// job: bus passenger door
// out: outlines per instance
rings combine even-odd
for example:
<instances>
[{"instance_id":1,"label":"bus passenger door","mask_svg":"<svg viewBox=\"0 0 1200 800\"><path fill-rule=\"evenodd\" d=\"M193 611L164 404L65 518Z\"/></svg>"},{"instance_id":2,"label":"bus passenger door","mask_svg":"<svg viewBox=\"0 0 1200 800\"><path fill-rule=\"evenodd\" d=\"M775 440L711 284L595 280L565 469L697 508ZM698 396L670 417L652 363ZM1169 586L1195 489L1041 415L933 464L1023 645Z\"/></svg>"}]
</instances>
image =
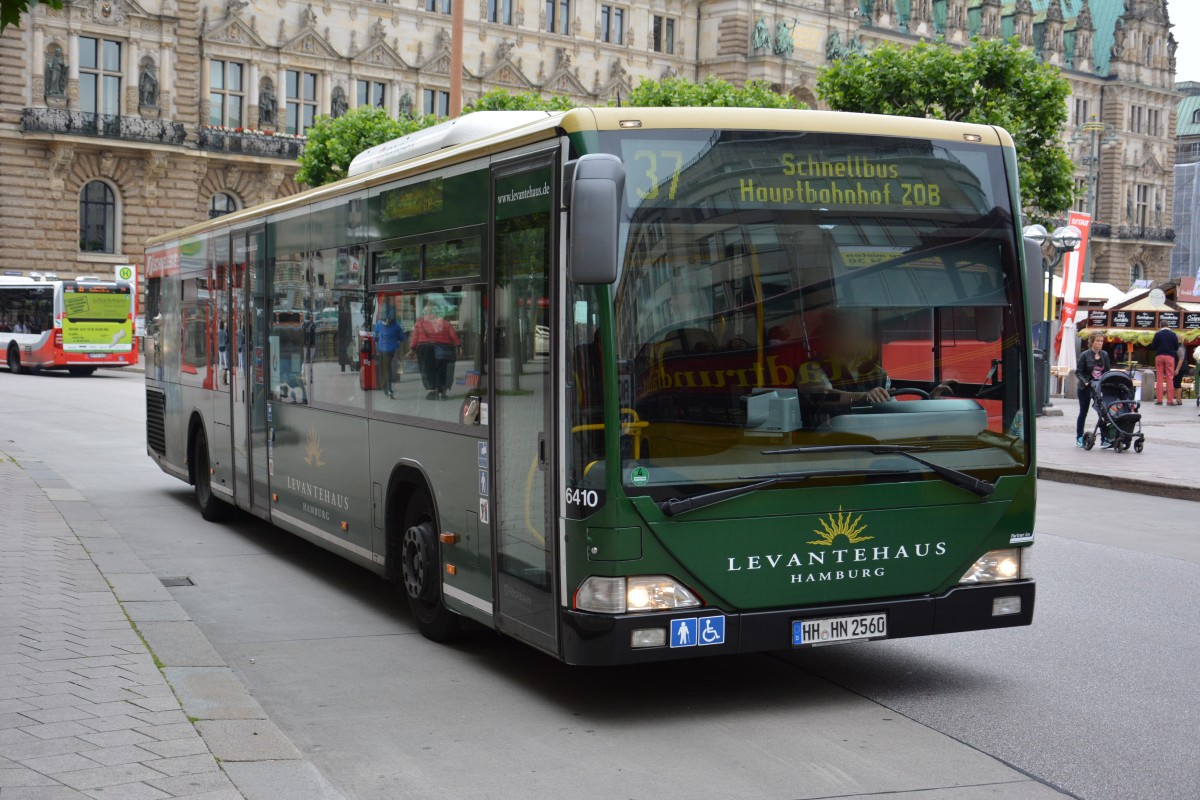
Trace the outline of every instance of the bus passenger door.
<instances>
[{"instance_id":1,"label":"bus passenger door","mask_svg":"<svg viewBox=\"0 0 1200 800\"><path fill-rule=\"evenodd\" d=\"M557 653L556 536L553 519L556 474L551 419L555 331L550 330L550 348L536 346L535 326L541 308L554 308L556 289L554 283L557 234L554 199L557 195L557 160L553 153L494 168L491 191L494 205L493 272L489 301L492 317L491 407L490 430L492 438L491 487L479 487L490 490L496 558L496 621L498 629L552 653ZM552 326L556 315L546 314Z\"/></svg>"},{"instance_id":2,"label":"bus passenger door","mask_svg":"<svg viewBox=\"0 0 1200 800\"><path fill-rule=\"evenodd\" d=\"M266 362L265 303L265 229L260 226L235 233L232 246L235 256L231 281L231 328L229 336L229 361L236 496L238 505L265 519L269 515L268 492L268 437L265 366Z\"/></svg>"}]
</instances>

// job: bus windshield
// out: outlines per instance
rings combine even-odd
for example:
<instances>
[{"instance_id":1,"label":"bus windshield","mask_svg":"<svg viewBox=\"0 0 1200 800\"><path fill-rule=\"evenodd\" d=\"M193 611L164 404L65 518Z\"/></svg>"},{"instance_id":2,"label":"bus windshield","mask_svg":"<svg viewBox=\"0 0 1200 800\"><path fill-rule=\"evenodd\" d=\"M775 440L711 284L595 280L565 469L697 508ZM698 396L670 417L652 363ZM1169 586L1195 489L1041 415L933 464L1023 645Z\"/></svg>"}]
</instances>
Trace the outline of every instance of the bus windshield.
<instances>
[{"instance_id":1,"label":"bus windshield","mask_svg":"<svg viewBox=\"0 0 1200 800\"><path fill-rule=\"evenodd\" d=\"M608 133L605 146L626 163L622 272L615 290L615 326L622 420L639 441L622 449L624 477L632 492L673 494L748 483L791 472L820 471L824 481L936 478L924 464L896 456L897 446L919 450L926 461L984 478L1023 472L1026 466L1022 300L1015 226L1000 147L891 137L756 131L632 131Z\"/></svg>"}]
</instances>

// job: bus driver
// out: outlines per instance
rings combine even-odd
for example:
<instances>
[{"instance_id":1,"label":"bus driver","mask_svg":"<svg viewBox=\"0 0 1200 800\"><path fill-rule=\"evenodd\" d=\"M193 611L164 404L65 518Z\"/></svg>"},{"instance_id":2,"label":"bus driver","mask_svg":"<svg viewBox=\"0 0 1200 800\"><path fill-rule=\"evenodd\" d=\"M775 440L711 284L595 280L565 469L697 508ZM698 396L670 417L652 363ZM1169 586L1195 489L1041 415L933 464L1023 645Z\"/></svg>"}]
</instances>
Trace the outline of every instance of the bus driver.
<instances>
[{"instance_id":1,"label":"bus driver","mask_svg":"<svg viewBox=\"0 0 1200 800\"><path fill-rule=\"evenodd\" d=\"M877 345L871 338L866 320L855 314L842 310L835 310L831 314L822 332L823 352L801 365L797 371L796 385L802 394L822 395L821 400L842 404L879 404L893 400L893 390L890 378L876 359ZM939 383L929 394L932 399L953 394L952 381Z\"/></svg>"}]
</instances>

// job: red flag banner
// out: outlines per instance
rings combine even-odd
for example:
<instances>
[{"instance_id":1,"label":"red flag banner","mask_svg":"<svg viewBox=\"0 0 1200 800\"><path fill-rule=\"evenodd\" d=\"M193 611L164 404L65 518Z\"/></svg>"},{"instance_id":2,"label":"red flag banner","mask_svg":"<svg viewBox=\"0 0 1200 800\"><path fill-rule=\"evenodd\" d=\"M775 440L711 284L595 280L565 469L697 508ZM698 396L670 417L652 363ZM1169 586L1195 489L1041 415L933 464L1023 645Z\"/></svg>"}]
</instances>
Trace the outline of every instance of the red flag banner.
<instances>
[{"instance_id":1,"label":"red flag banner","mask_svg":"<svg viewBox=\"0 0 1200 800\"><path fill-rule=\"evenodd\" d=\"M1086 258L1091 218L1089 214L1071 211L1068 218L1068 224L1074 226L1080 231L1081 239L1078 247L1073 251L1066 254L1063 260L1063 298L1059 332L1055 339L1055 354L1059 351L1062 335L1062 326L1069 322L1074 323L1079 303L1079 296L1082 279L1083 266Z\"/></svg>"}]
</instances>

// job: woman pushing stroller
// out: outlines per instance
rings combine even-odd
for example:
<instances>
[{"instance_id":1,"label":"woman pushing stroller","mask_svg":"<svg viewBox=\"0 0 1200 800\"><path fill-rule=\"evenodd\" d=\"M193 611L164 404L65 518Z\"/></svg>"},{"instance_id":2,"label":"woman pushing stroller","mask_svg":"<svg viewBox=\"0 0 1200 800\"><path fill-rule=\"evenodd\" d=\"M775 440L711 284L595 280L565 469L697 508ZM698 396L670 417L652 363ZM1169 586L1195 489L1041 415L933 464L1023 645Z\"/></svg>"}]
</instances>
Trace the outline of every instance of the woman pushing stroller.
<instances>
[{"instance_id":1,"label":"woman pushing stroller","mask_svg":"<svg viewBox=\"0 0 1200 800\"><path fill-rule=\"evenodd\" d=\"M1102 375L1111 369L1111 360L1109 354L1102 349L1105 337L1103 333L1092 333L1088 338L1088 348L1081 353L1077 362L1076 376L1078 380L1078 390L1079 412L1076 425L1077 447L1084 448L1084 435L1086 419L1092 399L1092 381L1099 380ZM1102 447L1112 446L1107 442L1103 442Z\"/></svg>"}]
</instances>

